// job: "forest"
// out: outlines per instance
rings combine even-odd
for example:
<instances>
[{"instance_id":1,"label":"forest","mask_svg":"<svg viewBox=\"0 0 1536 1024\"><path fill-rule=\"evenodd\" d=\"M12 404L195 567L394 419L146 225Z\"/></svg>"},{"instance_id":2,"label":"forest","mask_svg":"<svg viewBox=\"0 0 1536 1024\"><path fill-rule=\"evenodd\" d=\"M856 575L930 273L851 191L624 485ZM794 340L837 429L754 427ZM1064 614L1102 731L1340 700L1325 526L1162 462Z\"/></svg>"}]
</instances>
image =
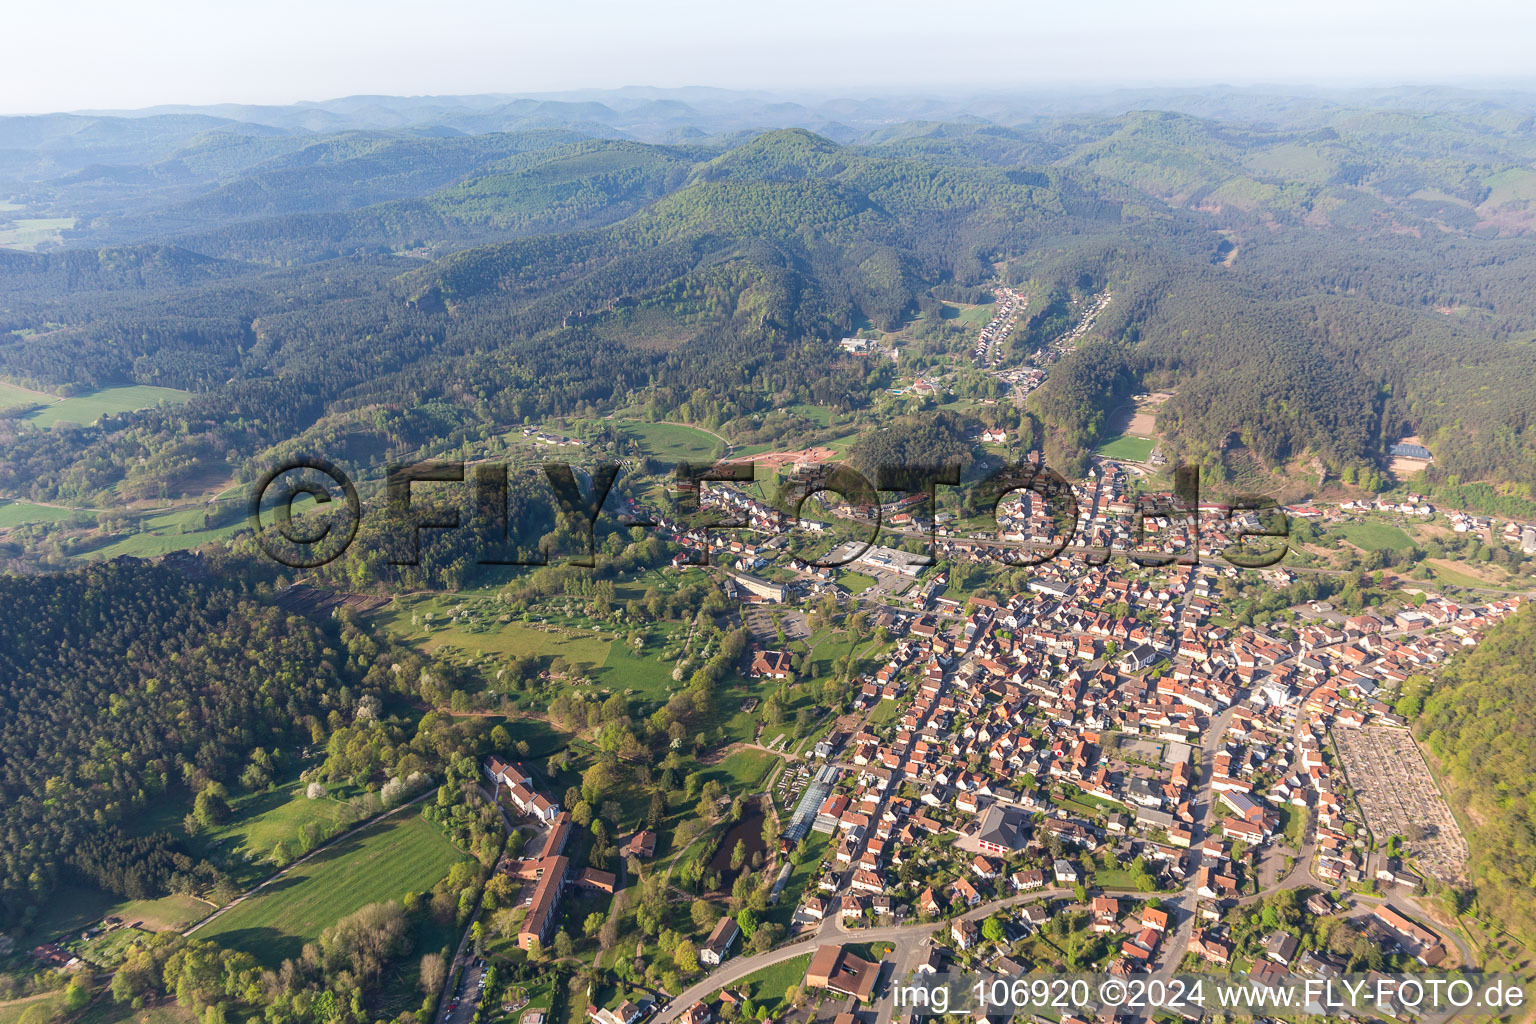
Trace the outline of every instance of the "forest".
<instances>
[{"instance_id":1,"label":"forest","mask_svg":"<svg viewBox=\"0 0 1536 1024\"><path fill-rule=\"evenodd\" d=\"M115 207L73 180L47 186L51 206L79 201L95 211L50 251L0 253L0 378L52 393L138 382L193 391L185 406L126 413L64 432L35 428L23 414L0 418L0 493L97 505L116 492L186 494L210 473L255 478L281 447L342 447L376 466L384 449L449 447L485 428L643 406L652 417L748 423L795 403L868 410L881 383L829 343L857 329L902 330L939 310L935 295L971 295L998 276L1035 296L1015 342L1016 356L1048 342L1073 322L1073 304L1112 294L1103 316L1032 400L1049 461L1071 469L1100 441L1106 414L1136 387L1174 385L1158 422L1173 455L1219 474L1224 451L1240 445L1274 473L1313 459L1328 473L1379 479L1392 442L1415 433L1439 453L1428 483L1533 486L1529 340L1536 329L1522 193L1500 186L1525 157L1503 120L1432 118L1406 133L1386 114L1330 115L1305 128L1218 122L1171 112L1009 126L922 124L840 141L797 128L678 142L634 141L556 127L441 140L374 132L257 143L232 129L187 144L173 203L130 203L136 187L121 182ZM1450 145L1478 156L1473 166L1453 168L1438 156Z\"/></svg>"},{"instance_id":2,"label":"forest","mask_svg":"<svg viewBox=\"0 0 1536 1024\"><path fill-rule=\"evenodd\" d=\"M1528 949L1536 939L1536 917L1528 895L1536 872L1536 729L1536 668L1536 615L1529 606L1488 635L1475 649L1461 655L1432 681L1411 678L1415 731L1440 763L1450 787L1450 797L1470 841L1476 902L1481 911L1507 929Z\"/></svg>"}]
</instances>

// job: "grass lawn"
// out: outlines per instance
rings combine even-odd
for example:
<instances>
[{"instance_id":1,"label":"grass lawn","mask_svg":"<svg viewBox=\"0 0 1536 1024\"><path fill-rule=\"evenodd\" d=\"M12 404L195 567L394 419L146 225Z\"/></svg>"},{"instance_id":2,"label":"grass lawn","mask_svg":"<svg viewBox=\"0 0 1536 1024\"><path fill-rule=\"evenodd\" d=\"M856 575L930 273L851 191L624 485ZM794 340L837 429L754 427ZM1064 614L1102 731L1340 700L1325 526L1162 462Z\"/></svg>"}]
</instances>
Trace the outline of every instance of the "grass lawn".
<instances>
[{"instance_id":1,"label":"grass lawn","mask_svg":"<svg viewBox=\"0 0 1536 1024\"><path fill-rule=\"evenodd\" d=\"M760 750L746 748L732 752L719 763L709 768L706 773L706 778L718 779L731 793L755 791L779 759L776 755Z\"/></svg>"},{"instance_id":2,"label":"grass lawn","mask_svg":"<svg viewBox=\"0 0 1536 1024\"><path fill-rule=\"evenodd\" d=\"M56 890L30 933L39 941L64 937L108 916L120 917L127 923L139 922L147 930L164 930L184 928L205 916L213 909L209 904L188 896L175 895L149 900L125 900L119 896L86 886L66 885Z\"/></svg>"},{"instance_id":3,"label":"grass lawn","mask_svg":"<svg viewBox=\"0 0 1536 1024\"><path fill-rule=\"evenodd\" d=\"M624 431L638 440L646 454L665 461L706 461L724 454L725 446L718 438L703 430L679 424L625 421L618 424Z\"/></svg>"},{"instance_id":4,"label":"grass lawn","mask_svg":"<svg viewBox=\"0 0 1536 1024\"><path fill-rule=\"evenodd\" d=\"M892 700L881 699L872 710L868 720L871 725L879 725L894 721L901 716L902 706L906 701L900 699Z\"/></svg>"},{"instance_id":5,"label":"grass lawn","mask_svg":"<svg viewBox=\"0 0 1536 1024\"><path fill-rule=\"evenodd\" d=\"M74 1020L74 1024L197 1024L198 1018L197 1014L172 1002L135 1010L131 1005L115 1003L109 995L104 994Z\"/></svg>"},{"instance_id":6,"label":"grass lawn","mask_svg":"<svg viewBox=\"0 0 1536 1024\"><path fill-rule=\"evenodd\" d=\"M839 576L837 581L853 595L861 594L877 582L874 577L858 572L843 570Z\"/></svg>"},{"instance_id":7,"label":"grass lawn","mask_svg":"<svg viewBox=\"0 0 1536 1024\"><path fill-rule=\"evenodd\" d=\"M1096 886L1106 889L1131 890L1139 890L1130 871L1122 869L1109 869L1096 866L1093 871L1093 881ZM1155 891L1153 888L1141 891Z\"/></svg>"},{"instance_id":8,"label":"grass lawn","mask_svg":"<svg viewBox=\"0 0 1536 1024\"><path fill-rule=\"evenodd\" d=\"M1120 435L1106 441L1098 447L1097 454L1109 458L1144 463L1156 446L1152 439L1125 435Z\"/></svg>"},{"instance_id":9,"label":"grass lawn","mask_svg":"<svg viewBox=\"0 0 1536 1024\"><path fill-rule=\"evenodd\" d=\"M60 522L77 515L90 516L90 513L78 513L65 509L39 505L24 501L0 501L0 529L12 527L28 523L49 522Z\"/></svg>"},{"instance_id":10,"label":"grass lawn","mask_svg":"<svg viewBox=\"0 0 1536 1024\"><path fill-rule=\"evenodd\" d=\"M764 916L764 920L787 927L794 914L800 898L807 887L815 882L818 868L832 841L830 834L813 831L802 841L805 855L799 864L794 866L777 903L772 906ZM781 821L787 821L786 817L781 817Z\"/></svg>"},{"instance_id":11,"label":"grass lawn","mask_svg":"<svg viewBox=\"0 0 1536 1024\"><path fill-rule=\"evenodd\" d=\"M146 409L162 402L181 404L189 400L191 393L175 389L141 385L101 389L85 395L62 399L27 417L33 423L46 427L65 421L83 425L90 425L103 415Z\"/></svg>"},{"instance_id":12,"label":"grass lawn","mask_svg":"<svg viewBox=\"0 0 1536 1024\"><path fill-rule=\"evenodd\" d=\"M1335 528L1337 533L1356 546L1368 551L1392 549L1399 550L1410 550L1416 546L1414 541L1399 527L1383 523L1351 523Z\"/></svg>"},{"instance_id":13,"label":"grass lawn","mask_svg":"<svg viewBox=\"0 0 1536 1024\"><path fill-rule=\"evenodd\" d=\"M751 999L756 1007L767 1008L770 1014L775 1012L788 987L802 984L812 955L807 953L766 967L747 976L731 986Z\"/></svg>"},{"instance_id":14,"label":"grass lawn","mask_svg":"<svg viewBox=\"0 0 1536 1024\"><path fill-rule=\"evenodd\" d=\"M42 392L35 391L15 385L0 382L0 409L37 405L51 404L59 401L58 396Z\"/></svg>"},{"instance_id":15,"label":"grass lawn","mask_svg":"<svg viewBox=\"0 0 1536 1024\"><path fill-rule=\"evenodd\" d=\"M830 426L833 418L833 411L829 407L809 404L797 404L785 407L787 410L812 421L824 428Z\"/></svg>"},{"instance_id":16,"label":"grass lawn","mask_svg":"<svg viewBox=\"0 0 1536 1024\"><path fill-rule=\"evenodd\" d=\"M306 785L296 781L272 790L244 796L233 802L234 820L208 834L208 842L219 845L225 852L240 855L249 861L265 860L280 842L289 842L296 849L303 827L311 821L322 827L339 825L351 819L352 809L342 801L329 796L311 801L305 794Z\"/></svg>"},{"instance_id":17,"label":"grass lawn","mask_svg":"<svg viewBox=\"0 0 1536 1024\"><path fill-rule=\"evenodd\" d=\"M305 942L311 941L336 921L370 903L402 899L408 892L428 890L444 877L453 863L465 859L436 826L410 811L406 811L329 847L198 932L196 937L214 940L227 947L244 950L271 967L299 955Z\"/></svg>"}]
</instances>

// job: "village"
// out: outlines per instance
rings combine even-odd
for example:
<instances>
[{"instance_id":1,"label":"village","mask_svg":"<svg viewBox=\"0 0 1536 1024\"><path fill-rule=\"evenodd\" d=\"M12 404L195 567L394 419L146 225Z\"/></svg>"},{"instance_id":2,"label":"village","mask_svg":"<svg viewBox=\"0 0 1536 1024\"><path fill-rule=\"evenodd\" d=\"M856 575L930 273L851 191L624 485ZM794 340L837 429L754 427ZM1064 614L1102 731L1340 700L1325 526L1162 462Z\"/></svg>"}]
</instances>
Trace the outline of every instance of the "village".
<instances>
[{"instance_id":1,"label":"village","mask_svg":"<svg viewBox=\"0 0 1536 1024\"><path fill-rule=\"evenodd\" d=\"M1355 970L1471 964L1471 951L1424 900L1428 888L1464 881L1467 846L1393 704L1408 680L1426 674L1520 607L1519 595L1469 602L1424 590L1415 601L1347 614L1320 600L1294 607L1291 624L1233 624L1222 613L1222 583L1249 572L1282 589L1297 578L1284 568L1243 569L1216 559L1241 533L1260 534L1258 514L1210 505L1146 516L1125 493L1125 469L1106 460L1076 492L1084 524L1061 556L1032 567L1028 586L1004 599L948 593L943 568L904 548L864 547L836 569L795 562L791 579L755 575L777 556L790 522L747 491L711 484L700 499L746 525L732 532L676 529L680 566L709 562L753 623L755 610L833 599L889 636L885 664L860 679L853 707L790 774L797 798L780 840L786 850L819 836L824 861L801 893L774 886L774 899L796 900L790 931L777 949L732 957L733 927L727 917L709 943L711 973L657 1008L656 1020L703 1023L731 1010L732 982L811 950L804 988L821 994L811 1011L891 1019L893 983L916 972L981 969L1015 975L1065 965L1114 973L1234 969L1262 984ZM1060 545L1050 518L1024 501L1002 522L1025 544ZM748 673L789 680L792 662L761 629ZM941 559L999 557L1004 545L941 535L935 553ZM935 526L909 498L882 511L907 516L915 534ZM1289 514L1322 520L1342 512L1296 505ZM876 580L855 594L839 583L851 572ZM862 510L833 504L831 514L852 518Z\"/></svg>"}]
</instances>

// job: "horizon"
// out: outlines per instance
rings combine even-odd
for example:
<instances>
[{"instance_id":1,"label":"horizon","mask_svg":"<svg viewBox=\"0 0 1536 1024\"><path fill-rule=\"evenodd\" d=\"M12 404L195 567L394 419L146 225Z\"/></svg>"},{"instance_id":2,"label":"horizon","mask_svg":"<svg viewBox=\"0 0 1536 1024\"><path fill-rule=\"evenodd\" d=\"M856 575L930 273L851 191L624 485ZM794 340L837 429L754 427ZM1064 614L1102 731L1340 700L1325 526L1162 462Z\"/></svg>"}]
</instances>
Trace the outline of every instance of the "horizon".
<instances>
[{"instance_id":1,"label":"horizon","mask_svg":"<svg viewBox=\"0 0 1536 1024\"><path fill-rule=\"evenodd\" d=\"M422 18L399 0L370 5L348 0L317 6L285 0L259 7L207 9L179 0L161 0L129 11L94 0L68 15L41 6L12 13L13 38L38 42L15 51L0 71L0 115L141 110L165 106L322 104L353 96L540 96L598 90L707 88L784 93L895 95L953 93L1271 86L1280 88L1503 87L1506 82L1532 83L1528 53L1536 35L1536 9L1490 1L1449 21L1428 1L1347 8L1311 0L1278 25L1260 11L1233 10L1208 0L1183 0L1151 11L1121 0L1105 0L1089 11L1023 11L989 0L965 12L943 12L908 3L879 5L863 0L828 10L800 0L776 7L774 25L762 26L752 12L673 1L658 11L641 11L605 1L580 12L504 9L478 1Z\"/></svg>"}]
</instances>

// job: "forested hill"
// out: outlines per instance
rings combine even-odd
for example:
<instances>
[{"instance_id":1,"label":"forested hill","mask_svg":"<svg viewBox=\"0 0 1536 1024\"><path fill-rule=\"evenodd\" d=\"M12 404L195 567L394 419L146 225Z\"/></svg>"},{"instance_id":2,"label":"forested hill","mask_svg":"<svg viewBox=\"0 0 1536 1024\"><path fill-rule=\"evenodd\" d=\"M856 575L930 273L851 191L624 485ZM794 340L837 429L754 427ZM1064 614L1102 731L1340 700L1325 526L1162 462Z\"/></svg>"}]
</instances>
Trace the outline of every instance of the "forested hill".
<instances>
[{"instance_id":1,"label":"forested hill","mask_svg":"<svg viewBox=\"0 0 1536 1024\"><path fill-rule=\"evenodd\" d=\"M146 809L178 792L200 792L213 783L234 783L252 750L309 741L309 724L355 699L343 689L343 660L315 627L227 586L192 582L173 570L127 558L97 567L39 578L0 575L0 752L0 909L15 916L66 880L79 880L137 898L210 883L213 869L190 858L174 836L138 829Z\"/></svg>"},{"instance_id":2,"label":"forested hill","mask_svg":"<svg viewBox=\"0 0 1536 1024\"><path fill-rule=\"evenodd\" d=\"M518 107L512 131L407 127L309 131L207 121L178 136L171 113L137 124L32 125L39 153L100 138L114 160L43 180L13 174L15 206L75 221L44 255L0 253L0 377L42 390L146 382L199 392L186 406L114 417L97 427L58 434L0 418L0 493L91 502L126 480L132 493L174 493L214 472L253 476L273 445L305 444L372 461L388 448L443 448L511 423L606 413L625 404L719 428L799 403L867 410L896 374L930 365L920 347L887 371L843 356L830 341L860 328L899 332L942 315L941 296L975 301L1000 282L1030 293L1030 315L1007 358L1016 362L1069 327L1075 309L1111 297L1092 328L1056 365L1030 405L1052 461L1070 469L1102 439L1107 413L1138 388L1172 392L1158 419L1169 456L1219 469L1234 445L1277 474L1319 463L1328 473L1379 479L1390 443L1416 432L1437 451L1440 477L1536 485L1536 427L1524 396L1536 391L1536 298L1526 286L1536 268L1527 234L1536 224L1536 173L1522 109L1294 109L1272 125L1145 110L1104 117L992 117L871 122L863 129L740 131L662 133L614 128L664 112L576 103ZM442 104L410 108L458 124L468 112Z\"/></svg>"},{"instance_id":3,"label":"forested hill","mask_svg":"<svg viewBox=\"0 0 1536 1024\"><path fill-rule=\"evenodd\" d=\"M1415 725L1415 731L1444 768L1451 801L1470 840L1472 870L1478 904L1491 918L1502 922L1529 949L1536 943L1536 909L1529 898L1536 875L1536 606L1529 606L1490 633L1472 650L1457 657L1435 681Z\"/></svg>"}]
</instances>

